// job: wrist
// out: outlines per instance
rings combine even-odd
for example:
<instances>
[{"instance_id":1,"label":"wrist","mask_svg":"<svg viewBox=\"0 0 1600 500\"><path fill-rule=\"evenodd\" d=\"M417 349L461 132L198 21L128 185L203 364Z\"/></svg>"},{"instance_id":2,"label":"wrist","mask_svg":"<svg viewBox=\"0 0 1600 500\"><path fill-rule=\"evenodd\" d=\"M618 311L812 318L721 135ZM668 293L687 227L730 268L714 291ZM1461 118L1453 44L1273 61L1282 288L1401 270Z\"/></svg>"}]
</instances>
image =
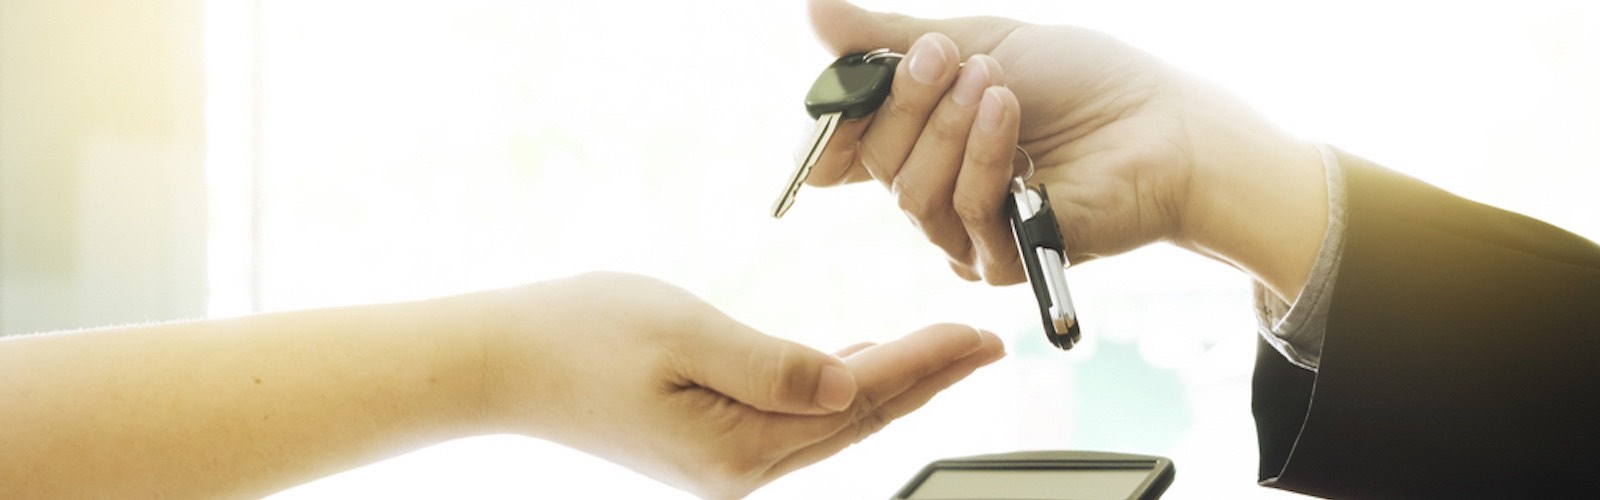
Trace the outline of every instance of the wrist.
<instances>
[{"instance_id":1,"label":"wrist","mask_svg":"<svg viewBox=\"0 0 1600 500\"><path fill-rule=\"evenodd\" d=\"M1195 172L1178 244L1246 272L1286 302L1293 302L1305 284L1327 229L1328 205L1326 178L1320 154L1314 145L1289 137L1258 116L1222 116L1218 113L1205 113L1209 119L1196 128ZM1241 104L1233 108L1249 109Z\"/></svg>"},{"instance_id":2,"label":"wrist","mask_svg":"<svg viewBox=\"0 0 1600 500\"><path fill-rule=\"evenodd\" d=\"M428 407L443 425L459 429L462 435L484 434L492 419L489 388L490 375L486 356L491 352L484 326L489 315L488 303L478 293L429 300L402 306L396 317L404 329L413 332L420 359L426 360L427 366L418 367L426 371Z\"/></svg>"},{"instance_id":3,"label":"wrist","mask_svg":"<svg viewBox=\"0 0 1600 500\"><path fill-rule=\"evenodd\" d=\"M542 436L551 429L560 427L558 410L571 406L558 399L565 395L566 377L570 371L561 366L569 357L558 351L563 343L552 333L563 328L563 313L572 311L560 302L567 298L559 281L547 281L464 296L471 319L470 328L477 340L477 369L483 374L478 390L482 424L488 432Z\"/></svg>"}]
</instances>

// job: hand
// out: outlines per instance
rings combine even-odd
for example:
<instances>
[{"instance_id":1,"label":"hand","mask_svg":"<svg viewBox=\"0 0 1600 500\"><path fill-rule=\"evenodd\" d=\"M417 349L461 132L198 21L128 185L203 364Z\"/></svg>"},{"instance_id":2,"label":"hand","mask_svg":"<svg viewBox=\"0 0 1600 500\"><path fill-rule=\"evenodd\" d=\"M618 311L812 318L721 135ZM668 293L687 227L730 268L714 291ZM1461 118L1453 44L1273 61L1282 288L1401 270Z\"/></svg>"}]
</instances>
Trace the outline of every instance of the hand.
<instances>
[{"instance_id":1,"label":"hand","mask_svg":"<svg viewBox=\"0 0 1600 500\"><path fill-rule=\"evenodd\" d=\"M624 465L666 483L706 497L740 497L786 473L826 458L924 404L936 393L1003 355L1003 346L995 335L959 325L935 325L884 345L859 344L839 353L843 359L754 331L681 290L648 278L616 274L594 274L512 290L503 302L509 314L487 343L494 374L488 390L491 415L500 415L506 429L556 441ZM521 335L528 331L557 333L553 335ZM545 304L536 310L525 304Z\"/></svg>"},{"instance_id":2,"label":"hand","mask_svg":"<svg viewBox=\"0 0 1600 500\"><path fill-rule=\"evenodd\" d=\"M813 25L824 45L841 54L885 46L908 53L898 69L889 101L870 119L841 125L809 180L818 186L876 178L889 187L910 217L949 258L952 268L964 278L1006 285L1024 280L1003 208L1015 144L1025 149L1037 165L1029 184L1045 184L1073 264L1130 250L1165 240L1240 267L1279 291L1298 288L1311 264L1326 221L1326 199L1319 156L1311 146L1287 137L1233 97L1111 37L1082 28L1033 25L1001 18L926 20L865 11L839 0L811 0Z\"/></svg>"}]
</instances>

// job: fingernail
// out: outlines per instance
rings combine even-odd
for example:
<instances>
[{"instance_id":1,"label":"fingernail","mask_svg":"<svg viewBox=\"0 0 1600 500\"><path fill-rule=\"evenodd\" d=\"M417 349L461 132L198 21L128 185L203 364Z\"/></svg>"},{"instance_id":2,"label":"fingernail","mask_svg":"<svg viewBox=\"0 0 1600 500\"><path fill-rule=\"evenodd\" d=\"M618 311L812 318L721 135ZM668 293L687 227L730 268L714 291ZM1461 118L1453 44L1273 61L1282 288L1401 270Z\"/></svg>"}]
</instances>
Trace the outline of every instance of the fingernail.
<instances>
[{"instance_id":1,"label":"fingernail","mask_svg":"<svg viewBox=\"0 0 1600 500\"><path fill-rule=\"evenodd\" d=\"M990 76L986 65L980 60L973 58L964 66L954 89L952 98L955 103L962 106L969 106L981 98L983 90L990 85Z\"/></svg>"},{"instance_id":2,"label":"fingernail","mask_svg":"<svg viewBox=\"0 0 1600 500\"><path fill-rule=\"evenodd\" d=\"M822 368L814 400L816 405L831 411L841 411L848 407L855 397L856 386L852 376L842 367L835 365L827 365Z\"/></svg>"},{"instance_id":3,"label":"fingernail","mask_svg":"<svg viewBox=\"0 0 1600 500\"><path fill-rule=\"evenodd\" d=\"M999 130L1002 124L1002 119L1004 115L1004 106L998 88L989 88L983 92L977 116L978 127L985 132L995 132Z\"/></svg>"},{"instance_id":4,"label":"fingernail","mask_svg":"<svg viewBox=\"0 0 1600 500\"><path fill-rule=\"evenodd\" d=\"M942 73L945 65L945 57L942 46L933 39L931 34L925 34L914 43L909 55L908 68L914 80L923 84L933 84Z\"/></svg>"}]
</instances>

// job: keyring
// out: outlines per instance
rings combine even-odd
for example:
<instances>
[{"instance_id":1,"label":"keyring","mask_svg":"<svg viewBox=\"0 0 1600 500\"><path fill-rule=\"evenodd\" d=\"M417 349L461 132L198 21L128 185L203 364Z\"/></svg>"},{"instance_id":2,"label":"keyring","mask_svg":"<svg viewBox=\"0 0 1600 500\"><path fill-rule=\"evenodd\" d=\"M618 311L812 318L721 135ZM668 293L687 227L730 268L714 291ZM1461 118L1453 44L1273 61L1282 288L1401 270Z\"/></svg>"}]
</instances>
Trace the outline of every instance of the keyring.
<instances>
[{"instance_id":1,"label":"keyring","mask_svg":"<svg viewBox=\"0 0 1600 500\"><path fill-rule=\"evenodd\" d=\"M1017 145L1016 150L1022 154L1022 156L1027 162L1025 174L1021 175L1021 179L1025 181L1031 178L1035 171L1035 167L1034 162L1028 152L1019 145ZM1017 166L1013 156L1013 175L1016 176Z\"/></svg>"}]
</instances>

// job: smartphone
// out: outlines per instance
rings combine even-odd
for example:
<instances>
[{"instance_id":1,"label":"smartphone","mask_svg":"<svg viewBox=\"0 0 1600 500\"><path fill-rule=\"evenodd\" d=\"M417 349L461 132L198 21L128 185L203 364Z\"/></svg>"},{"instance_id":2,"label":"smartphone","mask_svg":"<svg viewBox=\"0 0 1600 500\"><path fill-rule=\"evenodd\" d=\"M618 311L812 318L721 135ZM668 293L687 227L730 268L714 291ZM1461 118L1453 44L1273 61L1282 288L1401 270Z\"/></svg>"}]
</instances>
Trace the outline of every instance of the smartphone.
<instances>
[{"instance_id":1,"label":"smartphone","mask_svg":"<svg viewBox=\"0 0 1600 500\"><path fill-rule=\"evenodd\" d=\"M1156 456L1090 451L1030 451L944 459L929 463L896 494L894 500L972 500L995 499L1022 500L1155 500L1164 493L1175 477L1175 469L1170 459Z\"/></svg>"}]
</instances>

